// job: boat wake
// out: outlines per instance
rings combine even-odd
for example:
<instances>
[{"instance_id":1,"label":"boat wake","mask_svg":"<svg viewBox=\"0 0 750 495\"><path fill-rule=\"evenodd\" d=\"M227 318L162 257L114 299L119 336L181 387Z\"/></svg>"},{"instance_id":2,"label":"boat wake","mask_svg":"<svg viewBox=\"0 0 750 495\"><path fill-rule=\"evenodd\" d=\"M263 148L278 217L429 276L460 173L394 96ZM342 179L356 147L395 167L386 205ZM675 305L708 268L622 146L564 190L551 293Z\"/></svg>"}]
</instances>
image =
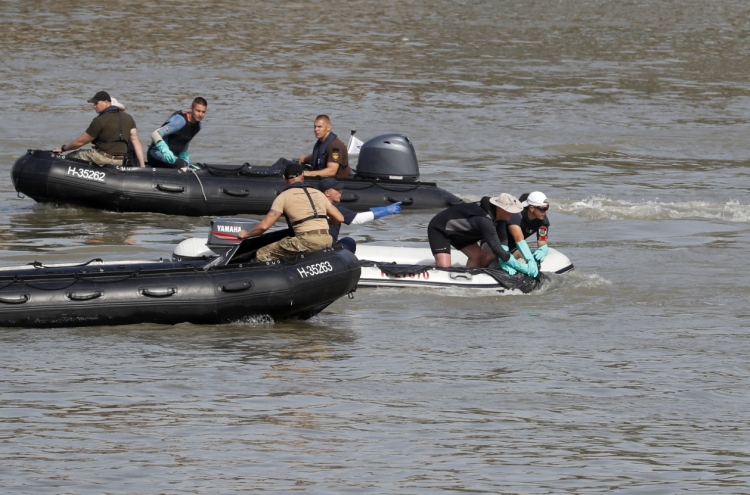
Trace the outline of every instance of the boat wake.
<instances>
[{"instance_id":1,"label":"boat wake","mask_svg":"<svg viewBox=\"0 0 750 495\"><path fill-rule=\"evenodd\" d=\"M662 202L657 198L652 201L634 202L610 199L602 196L593 196L579 201L555 203L554 209L561 212L570 213L589 218L607 220L637 219L643 220L688 219L707 219L741 223L750 222L750 205L742 205L736 200L731 199L725 203L713 203L705 201L670 202Z\"/></svg>"}]
</instances>

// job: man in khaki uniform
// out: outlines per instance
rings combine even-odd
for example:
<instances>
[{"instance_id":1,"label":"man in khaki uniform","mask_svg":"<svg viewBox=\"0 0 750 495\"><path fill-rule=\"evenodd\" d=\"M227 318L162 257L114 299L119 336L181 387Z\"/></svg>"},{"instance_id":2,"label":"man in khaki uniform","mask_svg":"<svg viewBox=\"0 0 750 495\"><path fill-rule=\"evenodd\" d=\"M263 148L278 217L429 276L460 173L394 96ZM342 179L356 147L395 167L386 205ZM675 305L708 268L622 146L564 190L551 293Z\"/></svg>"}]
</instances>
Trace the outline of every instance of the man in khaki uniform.
<instances>
[{"instance_id":1,"label":"man in khaki uniform","mask_svg":"<svg viewBox=\"0 0 750 495\"><path fill-rule=\"evenodd\" d=\"M344 221L344 217L322 192L304 183L304 166L298 163L292 163L286 167L284 174L287 187L274 201L268 214L249 232L243 230L237 235L241 239L245 239L263 234L284 214L288 223L294 231L295 237L288 237L259 249L256 256L259 261L269 261L306 252L323 249L332 245L332 238L329 233L327 216L331 218L332 223L339 224Z\"/></svg>"}]
</instances>

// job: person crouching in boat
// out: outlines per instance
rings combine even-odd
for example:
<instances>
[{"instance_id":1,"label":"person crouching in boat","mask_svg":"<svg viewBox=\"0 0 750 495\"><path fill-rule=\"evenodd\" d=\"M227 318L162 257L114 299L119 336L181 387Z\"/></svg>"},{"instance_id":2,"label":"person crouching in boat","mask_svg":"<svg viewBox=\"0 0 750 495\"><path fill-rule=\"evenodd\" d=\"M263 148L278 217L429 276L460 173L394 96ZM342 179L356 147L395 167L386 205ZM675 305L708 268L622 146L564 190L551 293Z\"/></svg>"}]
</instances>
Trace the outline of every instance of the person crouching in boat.
<instances>
[{"instance_id":1,"label":"person crouching in boat","mask_svg":"<svg viewBox=\"0 0 750 495\"><path fill-rule=\"evenodd\" d=\"M286 216L287 222L294 231L295 235L262 247L257 252L256 256L258 261L269 261L302 253L323 249L332 245L333 239L329 233L327 216L334 222L339 224L344 221L344 217L322 192L303 182L304 166L298 163L288 164L283 175L287 187L276 198L266 216L248 232L242 229L237 238L245 239L263 234L280 218L282 214Z\"/></svg>"},{"instance_id":2,"label":"person crouching in boat","mask_svg":"<svg viewBox=\"0 0 750 495\"><path fill-rule=\"evenodd\" d=\"M522 264L509 252L507 244L506 224L513 214L520 212L523 208L518 199L506 192L494 197L484 196L480 201L452 206L433 217L428 226L428 239L438 267L451 267L451 247L458 249L468 257L466 268L476 268L481 266L483 252L477 241L484 240L500 262L500 267L513 276L517 271L535 277L539 274L531 266Z\"/></svg>"},{"instance_id":3,"label":"person crouching in boat","mask_svg":"<svg viewBox=\"0 0 750 495\"><path fill-rule=\"evenodd\" d=\"M547 214L549 204L546 195L539 190L519 196L519 200L524 208L520 213L516 213L508 220L507 225L508 246L511 253L517 258L523 258L527 264L535 265L542 262L548 253L548 232L550 224ZM489 266L496 258L487 245L483 244L483 255L482 266ZM533 235L537 234L537 249L532 253L525 239Z\"/></svg>"},{"instance_id":4,"label":"person crouching in boat","mask_svg":"<svg viewBox=\"0 0 750 495\"><path fill-rule=\"evenodd\" d=\"M401 202L397 202L387 206L370 208L370 211L357 213L339 204L341 200L342 192L345 186L334 178L331 177L322 179L319 183L318 188L341 213L344 218L343 223L350 225L352 224L357 225L366 223L389 215L398 214L401 212ZM339 243L346 249L353 253L356 253L356 241L350 237L339 238L341 224L335 224L329 225L329 232L332 237L334 243Z\"/></svg>"},{"instance_id":5,"label":"person crouching in boat","mask_svg":"<svg viewBox=\"0 0 750 495\"><path fill-rule=\"evenodd\" d=\"M202 122L207 110L207 101L201 97L196 97L192 102L190 110L185 112L179 111L173 113L165 123L151 134L152 142L148 149L148 164L153 167L170 168L182 168L188 166L190 162L190 158L188 150L189 143L202 128Z\"/></svg>"},{"instance_id":6,"label":"person crouching in boat","mask_svg":"<svg viewBox=\"0 0 750 495\"><path fill-rule=\"evenodd\" d=\"M98 91L87 103L92 103L97 115L83 134L76 139L53 150L56 154L78 149L66 157L92 162L99 166L123 166L128 152L128 143L131 144L140 167L144 167L143 149L137 133L136 125L132 117L113 104L110 95L104 91ZM88 143L93 143L93 149L77 150Z\"/></svg>"}]
</instances>

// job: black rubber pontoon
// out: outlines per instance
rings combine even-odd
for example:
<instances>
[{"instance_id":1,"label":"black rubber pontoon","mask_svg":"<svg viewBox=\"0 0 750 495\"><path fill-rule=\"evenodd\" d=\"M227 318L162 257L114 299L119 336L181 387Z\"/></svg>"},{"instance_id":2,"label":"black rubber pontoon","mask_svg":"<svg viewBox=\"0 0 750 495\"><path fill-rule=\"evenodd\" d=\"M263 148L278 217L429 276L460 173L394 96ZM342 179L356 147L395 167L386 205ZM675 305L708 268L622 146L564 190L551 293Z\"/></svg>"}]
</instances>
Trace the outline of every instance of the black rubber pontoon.
<instances>
[{"instance_id":1,"label":"black rubber pontoon","mask_svg":"<svg viewBox=\"0 0 750 495\"><path fill-rule=\"evenodd\" d=\"M69 204L120 212L150 212L174 215L201 216L222 216L240 214L265 215L276 197L286 186L282 178L283 170L290 161L281 159L271 166L200 164L201 170L185 169L104 167L41 150L30 150L14 163L11 174L16 191L39 202ZM362 174L350 179L340 179L344 186L341 203L351 210L362 211L400 201L403 213L412 210L438 210L463 202L460 198L440 188L434 183L416 181L418 170L414 150L397 139L402 135L387 135L364 143L360 157ZM311 178L305 181L316 187L320 180ZM404 175L394 175L400 170L405 171ZM382 173L376 171L379 165Z\"/></svg>"},{"instance_id":2,"label":"black rubber pontoon","mask_svg":"<svg viewBox=\"0 0 750 495\"><path fill-rule=\"evenodd\" d=\"M317 314L337 299L354 291L360 275L359 261L347 250L332 248L270 263L254 261L256 248L282 238L290 232L283 230L245 241L233 247L224 255L205 260L142 262L135 261L105 262L94 260L82 264L48 265L35 262L24 266L0 268L0 327L58 327L135 324L140 323L175 324L179 323L212 324L237 321L252 316L268 315L275 319L291 318L306 319Z\"/></svg>"}]
</instances>

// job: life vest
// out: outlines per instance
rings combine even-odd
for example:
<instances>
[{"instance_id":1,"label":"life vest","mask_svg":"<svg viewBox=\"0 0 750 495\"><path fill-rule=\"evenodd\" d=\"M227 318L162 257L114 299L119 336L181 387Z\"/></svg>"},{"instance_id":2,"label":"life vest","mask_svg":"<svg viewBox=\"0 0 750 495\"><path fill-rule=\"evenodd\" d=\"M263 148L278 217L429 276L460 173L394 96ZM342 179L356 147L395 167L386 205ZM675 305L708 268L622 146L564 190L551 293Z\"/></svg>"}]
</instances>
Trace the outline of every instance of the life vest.
<instances>
[{"instance_id":1,"label":"life vest","mask_svg":"<svg viewBox=\"0 0 750 495\"><path fill-rule=\"evenodd\" d=\"M201 130L201 122L190 123L185 112L181 111L177 111L170 115L170 118L175 115L181 116L185 121L185 125L177 131L164 137L164 139L167 143L169 148L175 156L182 152L195 135ZM168 121L167 121L162 126L167 125Z\"/></svg>"},{"instance_id":2,"label":"life vest","mask_svg":"<svg viewBox=\"0 0 750 495\"><path fill-rule=\"evenodd\" d=\"M338 137L331 132L322 144L320 140L316 141L313 151L312 158L312 170L321 170L326 168L327 164L323 162L326 150L330 143Z\"/></svg>"}]
</instances>

